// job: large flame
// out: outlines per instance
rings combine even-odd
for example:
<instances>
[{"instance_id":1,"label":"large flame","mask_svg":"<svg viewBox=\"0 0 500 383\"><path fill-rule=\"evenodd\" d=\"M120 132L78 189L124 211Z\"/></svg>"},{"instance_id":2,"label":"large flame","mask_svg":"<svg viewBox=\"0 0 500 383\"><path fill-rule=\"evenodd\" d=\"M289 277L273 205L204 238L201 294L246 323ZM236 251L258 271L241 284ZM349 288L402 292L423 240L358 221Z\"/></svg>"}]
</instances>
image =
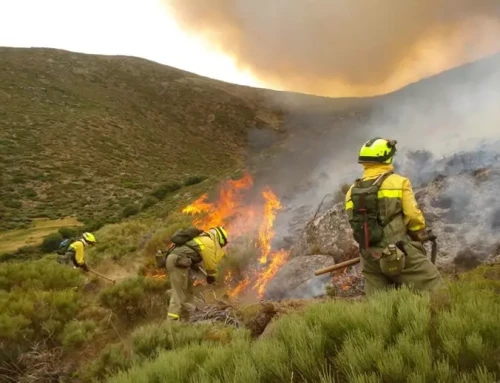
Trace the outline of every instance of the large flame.
<instances>
[{"instance_id":1,"label":"large flame","mask_svg":"<svg viewBox=\"0 0 500 383\"><path fill-rule=\"evenodd\" d=\"M259 231L259 238L260 246L262 250L262 254L260 259L260 263L267 264L267 258L271 250L271 241L273 238L275 233L272 229L276 215L275 214L275 210L283 208L282 207L279 200L275 194L269 188L262 193L264 198L266 202L264 208L264 214L263 221L261 227Z\"/></svg>"},{"instance_id":2,"label":"large flame","mask_svg":"<svg viewBox=\"0 0 500 383\"><path fill-rule=\"evenodd\" d=\"M185 214L196 216L193 223L204 230L214 226L224 226L228 231L230 238L230 243L240 236L256 236L255 244L259 252L259 257L253 263L240 281L236 283L236 279L231 270L227 272L224 281L227 286L235 286L227 291L228 297L237 297L245 291L252 290L260 299L264 295L266 286L285 262L288 256L288 252L284 250L273 251L271 242L275 235L273 228L276 217L276 211L282 208L280 200L270 188L266 188L261 192L262 202L250 204L244 203L244 192L253 186L253 179L249 174L245 174L242 179L228 181L221 187L218 199L213 202L207 202L208 196L205 194L181 211Z\"/></svg>"}]
</instances>

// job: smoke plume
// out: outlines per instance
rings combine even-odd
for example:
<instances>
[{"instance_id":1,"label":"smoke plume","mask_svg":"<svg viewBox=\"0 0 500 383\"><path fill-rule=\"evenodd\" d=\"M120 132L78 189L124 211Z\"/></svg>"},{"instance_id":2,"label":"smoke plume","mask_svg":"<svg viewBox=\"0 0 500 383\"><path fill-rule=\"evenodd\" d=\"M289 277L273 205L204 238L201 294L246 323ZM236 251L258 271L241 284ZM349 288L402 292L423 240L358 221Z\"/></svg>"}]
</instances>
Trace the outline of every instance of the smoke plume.
<instances>
[{"instance_id":1,"label":"smoke plume","mask_svg":"<svg viewBox=\"0 0 500 383\"><path fill-rule=\"evenodd\" d=\"M362 96L387 93L422 78L499 51L500 47L500 3L496 0L407 0L403 1L375 0L354 1L350 0L212 0L208 1L190 0L163 0L173 16L184 30L205 39L209 44L236 59L240 67L248 70L260 80L275 88L331 96Z\"/></svg>"}]
</instances>

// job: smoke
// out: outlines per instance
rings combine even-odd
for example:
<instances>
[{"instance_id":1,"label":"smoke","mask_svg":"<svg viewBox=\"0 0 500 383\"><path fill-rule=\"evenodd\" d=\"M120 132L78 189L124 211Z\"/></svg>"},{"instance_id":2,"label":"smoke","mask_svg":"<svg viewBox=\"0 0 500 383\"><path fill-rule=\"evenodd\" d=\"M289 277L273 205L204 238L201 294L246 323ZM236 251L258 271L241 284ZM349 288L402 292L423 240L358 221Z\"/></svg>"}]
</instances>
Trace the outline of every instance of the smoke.
<instances>
[{"instance_id":1,"label":"smoke","mask_svg":"<svg viewBox=\"0 0 500 383\"><path fill-rule=\"evenodd\" d=\"M387 93L422 78L499 51L500 47L500 3L496 0L414 0L396 1L366 0L362 1L340 0L306 0L300 1L278 0L213 0L209 1L187 0L163 0L183 30L203 38L213 47L233 57L242 69L249 70L257 78L271 87L286 90L332 96L362 96Z\"/></svg>"}]
</instances>

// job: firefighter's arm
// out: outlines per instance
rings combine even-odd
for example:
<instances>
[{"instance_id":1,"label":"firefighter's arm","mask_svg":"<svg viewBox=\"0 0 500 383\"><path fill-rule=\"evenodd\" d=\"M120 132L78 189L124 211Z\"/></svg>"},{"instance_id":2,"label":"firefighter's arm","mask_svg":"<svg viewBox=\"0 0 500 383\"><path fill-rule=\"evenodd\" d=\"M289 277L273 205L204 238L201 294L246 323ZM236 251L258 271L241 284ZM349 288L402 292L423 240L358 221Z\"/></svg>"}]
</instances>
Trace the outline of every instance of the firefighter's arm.
<instances>
[{"instance_id":1,"label":"firefighter's arm","mask_svg":"<svg viewBox=\"0 0 500 383\"><path fill-rule=\"evenodd\" d=\"M75 252L75 260L78 266L81 266L85 264L84 255L84 247L82 243L80 242L76 243L74 248Z\"/></svg>"},{"instance_id":2,"label":"firefighter's arm","mask_svg":"<svg viewBox=\"0 0 500 383\"><path fill-rule=\"evenodd\" d=\"M425 219L422 212L419 207L414 194L410 180L406 179L403 181L402 196L402 206L403 212L405 216L405 223L410 233L415 233L425 229L426 224Z\"/></svg>"},{"instance_id":3,"label":"firefighter's arm","mask_svg":"<svg viewBox=\"0 0 500 383\"><path fill-rule=\"evenodd\" d=\"M351 191L353 186L351 184L351 186L348 190L346 194L345 201L345 211L352 210L353 206L353 204L351 198Z\"/></svg>"}]
</instances>

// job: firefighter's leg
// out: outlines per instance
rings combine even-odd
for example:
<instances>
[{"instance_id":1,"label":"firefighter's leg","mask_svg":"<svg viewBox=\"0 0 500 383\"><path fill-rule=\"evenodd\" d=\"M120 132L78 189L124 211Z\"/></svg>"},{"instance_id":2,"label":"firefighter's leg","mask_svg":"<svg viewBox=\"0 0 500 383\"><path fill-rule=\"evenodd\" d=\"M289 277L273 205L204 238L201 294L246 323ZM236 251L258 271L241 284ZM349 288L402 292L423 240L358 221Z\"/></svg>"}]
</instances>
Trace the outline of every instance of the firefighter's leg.
<instances>
[{"instance_id":1,"label":"firefighter's leg","mask_svg":"<svg viewBox=\"0 0 500 383\"><path fill-rule=\"evenodd\" d=\"M171 286L171 293L168 311L168 319L179 319L181 314L182 305L186 302L188 290L188 282L189 284L188 276L189 268L182 268L175 265L178 255L174 253L167 257L166 265L168 276Z\"/></svg>"},{"instance_id":2,"label":"firefighter's leg","mask_svg":"<svg viewBox=\"0 0 500 383\"><path fill-rule=\"evenodd\" d=\"M411 244L404 246L408 254L406 258L405 267L400 277L403 284L420 291L431 291L443 285L443 281L441 276L435 265L431 262L430 258L426 255L424 247L420 243L412 242Z\"/></svg>"},{"instance_id":3,"label":"firefighter's leg","mask_svg":"<svg viewBox=\"0 0 500 383\"><path fill-rule=\"evenodd\" d=\"M361 256L361 261L362 271L365 281L365 294L368 296L373 294L378 291L390 288L394 285L392 281L382 273L378 261L373 259L367 259Z\"/></svg>"}]
</instances>

